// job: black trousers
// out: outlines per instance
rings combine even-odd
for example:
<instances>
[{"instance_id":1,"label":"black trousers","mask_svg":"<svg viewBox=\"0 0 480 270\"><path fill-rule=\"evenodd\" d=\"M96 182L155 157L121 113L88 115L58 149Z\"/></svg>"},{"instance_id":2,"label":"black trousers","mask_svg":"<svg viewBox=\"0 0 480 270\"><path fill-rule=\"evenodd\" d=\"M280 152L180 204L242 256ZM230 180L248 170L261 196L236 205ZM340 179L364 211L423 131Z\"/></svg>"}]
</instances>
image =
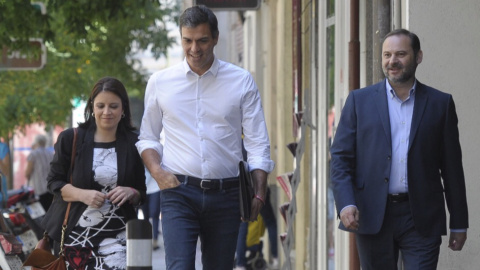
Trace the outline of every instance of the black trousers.
<instances>
[{"instance_id":1,"label":"black trousers","mask_svg":"<svg viewBox=\"0 0 480 270\"><path fill-rule=\"evenodd\" d=\"M383 225L379 233L374 235L356 234L356 239L362 270L396 270L399 257L399 250L401 252L405 270L435 270L437 267L440 248L442 240L440 235L436 236L425 237L419 234L415 229L411 212L409 201L393 203L388 202Z\"/></svg>"}]
</instances>

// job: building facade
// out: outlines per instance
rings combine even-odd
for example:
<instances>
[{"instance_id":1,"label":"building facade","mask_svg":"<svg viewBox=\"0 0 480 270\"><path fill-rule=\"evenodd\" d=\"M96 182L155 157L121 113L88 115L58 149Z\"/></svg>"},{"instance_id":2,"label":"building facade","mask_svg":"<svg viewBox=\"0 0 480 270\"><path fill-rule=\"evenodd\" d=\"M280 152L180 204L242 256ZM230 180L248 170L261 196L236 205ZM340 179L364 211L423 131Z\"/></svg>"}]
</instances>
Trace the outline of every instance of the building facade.
<instances>
[{"instance_id":1,"label":"building facade","mask_svg":"<svg viewBox=\"0 0 480 270\"><path fill-rule=\"evenodd\" d=\"M254 10L214 10L221 22L220 39L216 49L217 56L246 68L253 74L260 89L272 146L272 156L277 165L269 178L269 185L273 191L275 208L284 210L276 213L282 241L279 248L283 269L359 269L353 236L337 229L338 223L329 186L329 147L345 100L350 91L382 80L381 57L382 37L395 28L406 28L416 33L421 41L424 58L417 71L417 77L420 81L453 95L457 109L470 215L467 243L461 253L448 250L448 235L443 238L438 269L477 269L480 259L477 254L480 249L479 215L475 211L480 199L476 194L480 188L478 158L480 147L475 135L480 131L479 110L476 103L480 98L480 92L476 88L476 73L480 68L480 33L477 29L480 25L480 2L476 0L455 1L443 0L290 0L260 0L260 7Z\"/></svg>"}]
</instances>

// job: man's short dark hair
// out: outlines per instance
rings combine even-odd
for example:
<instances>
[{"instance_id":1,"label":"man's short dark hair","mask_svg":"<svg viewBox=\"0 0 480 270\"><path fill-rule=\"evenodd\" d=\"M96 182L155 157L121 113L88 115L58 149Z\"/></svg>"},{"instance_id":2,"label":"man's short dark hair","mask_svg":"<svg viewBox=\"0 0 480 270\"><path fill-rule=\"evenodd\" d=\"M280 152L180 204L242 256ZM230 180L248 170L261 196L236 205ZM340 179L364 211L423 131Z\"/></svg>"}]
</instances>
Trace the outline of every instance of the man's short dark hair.
<instances>
[{"instance_id":1,"label":"man's short dark hair","mask_svg":"<svg viewBox=\"0 0 480 270\"><path fill-rule=\"evenodd\" d=\"M181 35L181 29L184 27L192 28L196 27L201 24L208 23L210 27L211 32L214 39L218 37L219 33L218 27L218 23L217 19L215 15L209 8L204 5L198 5L186 9L181 15L179 20L180 30Z\"/></svg>"},{"instance_id":2,"label":"man's short dark hair","mask_svg":"<svg viewBox=\"0 0 480 270\"><path fill-rule=\"evenodd\" d=\"M415 33L408 31L410 30L402 29L397 29L392 31L387 34L386 35L383 40L384 42L388 37L393 36L404 35L409 37L411 42L411 46L413 50L415 59L416 59L417 55L421 48L420 43L420 41L418 37Z\"/></svg>"}]
</instances>

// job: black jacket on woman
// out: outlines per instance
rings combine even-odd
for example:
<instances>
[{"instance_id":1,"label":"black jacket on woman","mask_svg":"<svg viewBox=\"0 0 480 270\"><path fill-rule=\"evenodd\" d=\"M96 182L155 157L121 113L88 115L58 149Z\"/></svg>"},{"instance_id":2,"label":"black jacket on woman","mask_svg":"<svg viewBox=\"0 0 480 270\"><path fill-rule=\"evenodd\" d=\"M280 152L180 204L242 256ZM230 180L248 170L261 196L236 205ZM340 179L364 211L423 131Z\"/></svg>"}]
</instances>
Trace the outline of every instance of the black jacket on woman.
<instances>
[{"instance_id":1,"label":"black jacket on woman","mask_svg":"<svg viewBox=\"0 0 480 270\"><path fill-rule=\"evenodd\" d=\"M54 147L55 153L49 174L47 178L49 191L54 194L54 199L52 204L42 221L42 226L55 241L60 242L63 221L68 203L62 199L60 189L70 182L70 164L74 134L73 128L70 128L60 133ZM146 196L145 171L143 162L134 144L138 141L138 135L132 131L127 131L120 125L117 130L116 139L117 166L118 172L117 186L125 186L132 187L139 191L141 196L140 205L144 202ZM73 186L83 189L98 189L93 177L93 158L95 125L91 125L88 129L78 128L76 153L75 157L73 173ZM88 205L81 202L72 202L70 211L65 239L76 224ZM131 219L136 219L137 215L135 210L135 206L127 202L121 208L127 221Z\"/></svg>"}]
</instances>

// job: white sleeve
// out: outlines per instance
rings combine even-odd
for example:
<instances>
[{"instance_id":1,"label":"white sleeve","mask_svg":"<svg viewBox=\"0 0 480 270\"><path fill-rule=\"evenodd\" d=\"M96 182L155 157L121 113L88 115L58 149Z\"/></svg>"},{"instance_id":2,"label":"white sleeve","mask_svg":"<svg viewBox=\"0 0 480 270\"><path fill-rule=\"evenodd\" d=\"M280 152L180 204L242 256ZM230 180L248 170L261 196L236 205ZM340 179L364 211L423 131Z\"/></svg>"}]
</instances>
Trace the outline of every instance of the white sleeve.
<instances>
[{"instance_id":1,"label":"white sleeve","mask_svg":"<svg viewBox=\"0 0 480 270\"><path fill-rule=\"evenodd\" d=\"M137 149L140 154L147 149L155 149L161 157L163 152L163 147L160 141L160 134L163 127L162 122L162 118L163 114L159 105L157 101L157 97L156 92L158 91L154 75L149 79L147 84L144 102L145 107L141 125L140 130L139 140L136 144Z\"/></svg>"}]
</instances>

